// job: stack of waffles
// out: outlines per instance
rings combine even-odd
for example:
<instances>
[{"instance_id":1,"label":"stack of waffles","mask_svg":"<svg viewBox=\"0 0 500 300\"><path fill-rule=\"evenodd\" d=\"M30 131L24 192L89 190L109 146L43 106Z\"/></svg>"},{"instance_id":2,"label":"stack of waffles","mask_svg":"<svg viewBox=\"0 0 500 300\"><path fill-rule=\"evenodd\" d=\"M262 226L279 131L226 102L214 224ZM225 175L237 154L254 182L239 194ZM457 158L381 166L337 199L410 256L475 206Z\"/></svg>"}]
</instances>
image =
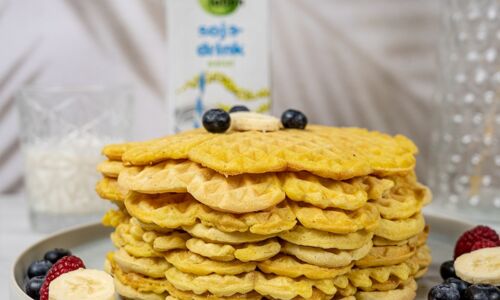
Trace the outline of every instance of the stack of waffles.
<instances>
[{"instance_id":1,"label":"stack of waffles","mask_svg":"<svg viewBox=\"0 0 500 300\"><path fill-rule=\"evenodd\" d=\"M103 220L104 225L116 227L111 238L117 250L107 255L106 269L114 276L117 291L125 298L150 300L181 299L415 299L416 279L425 274L431 258L426 242L428 232L420 209L431 200L429 190L418 182L414 173L416 148L407 138L354 128L336 128L310 125L306 130L287 129L267 133L251 131L213 134L200 129L145 142L109 145L102 150L107 159L97 167L104 176L95 188L100 196L116 203L118 208L107 213Z\"/></svg>"}]
</instances>

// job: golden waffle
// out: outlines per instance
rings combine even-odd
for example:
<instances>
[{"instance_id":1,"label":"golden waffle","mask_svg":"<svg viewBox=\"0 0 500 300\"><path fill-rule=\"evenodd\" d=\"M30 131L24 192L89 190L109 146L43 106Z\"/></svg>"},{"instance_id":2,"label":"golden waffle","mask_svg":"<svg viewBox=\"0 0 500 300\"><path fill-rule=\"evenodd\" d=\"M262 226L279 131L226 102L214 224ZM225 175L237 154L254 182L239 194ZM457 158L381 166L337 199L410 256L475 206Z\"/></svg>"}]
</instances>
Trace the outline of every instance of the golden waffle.
<instances>
[{"instance_id":1,"label":"golden waffle","mask_svg":"<svg viewBox=\"0 0 500 300\"><path fill-rule=\"evenodd\" d=\"M158 257L152 258L137 258L130 255L123 249L118 249L120 250L115 251L113 256L113 260L123 271L128 273L131 272L140 274L148 277L155 278L164 278L164 273L172 266L163 258Z\"/></svg>"},{"instance_id":2,"label":"golden waffle","mask_svg":"<svg viewBox=\"0 0 500 300\"><path fill-rule=\"evenodd\" d=\"M149 244L155 251L162 252L179 249L186 249L185 243L190 237L187 233L179 231L162 232L162 233L153 230L148 231L144 228L144 224L139 222L136 218L131 218L129 226L129 232L136 240L145 242Z\"/></svg>"},{"instance_id":3,"label":"golden waffle","mask_svg":"<svg viewBox=\"0 0 500 300\"><path fill-rule=\"evenodd\" d=\"M412 247L417 247L422 245L426 242L429 232L429 226L425 225L424 230L419 233L418 234L407 239L400 240L393 241L395 240L391 240L377 236L373 236L373 242L374 246L397 246L408 245Z\"/></svg>"},{"instance_id":4,"label":"golden waffle","mask_svg":"<svg viewBox=\"0 0 500 300\"><path fill-rule=\"evenodd\" d=\"M266 240L258 243L234 245L220 244L206 242L200 239L194 238L190 238L186 243L187 248L192 252L211 259L219 261L231 261L236 259L244 262L265 260L272 257L280 252L281 247L280 243L273 239Z\"/></svg>"},{"instance_id":5,"label":"golden waffle","mask_svg":"<svg viewBox=\"0 0 500 300\"><path fill-rule=\"evenodd\" d=\"M288 198L295 201L302 201L323 209L328 208L338 208L348 210L353 210L361 208L365 204L368 199L376 199L382 197L383 194L393 186L393 182L389 180L381 179L372 176L356 178L346 181L341 181L324 178L322 178L306 172L285 172L278 175L282 183L282 187Z\"/></svg>"},{"instance_id":6,"label":"golden waffle","mask_svg":"<svg viewBox=\"0 0 500 300\"><path fill-rule=\"evenodd\" d=\"M345 250L352 250L357 249L370 242L374 234L364 230L353 233L345 234L337 234L311 229L306 228L300 225L296 225L292 230L279 234L279 237L288 242L298 245L314 247L319 247L323 249L332 249L330 248Z\"/></svg>"},{"instance_id":7,"label":"golden waffle","mask_svg":"<svg viewBox=\"0 0 500 300\"><path fill-rule=\"evenodd\" d=\"M244 213L266 209L284 200L285 194L280 187L280 183L276 174L244 174L237 176L226 177L212 170L202 167L195 163L188 161L177 161L169 160L153 166L142 169L138 168L128 168L120 174L119 181L120 185L128 189L145 193L188 192L200 202L217 210L238 213Z\"/></svg>"},{"instance_id":8,"label":"golden waffle","mask_svg":"<svg viewBox=\"0 0 500 300\"><path fill-rule=\"evenodd\" d=\"M98 171L104 175L104 176L112 178L117 178L120 173L124 168L122 161L118 161L107 160L102 162L97 166L97 171Z\"/></svg>"},{"instance_id":9,"label":"golden waffle","mask_svg":"<svg viewBox=\"0 0 500 300\"><path fill-rule=\"evenodd\" d=\"M376 246L372 248L368 255L360 260L356 261L356 266L363 268L379 266L388 266L397 264L402 263L406 261L412 257L416 252L416 248L411 246L407 244L408 245L394 246Z\"/></svg>"},{"instance_id":10,"label":"golden waffle","mask_svg":"<svg viewBox=\"0 0 500 300\"><path fill-rule=\"evenodd\" d=\"M232 132L224 134L211 134L203 130L195 130L140 144L124 152L122 158L124 162L134 165L149 165L169 159L188 159L226 175L235 175L247 173L264 173L282 171L287 169L308 171L322 177L342 180L374 173L404 172L413 169L415 162L414 154L418 151L412 142L401 136L391 137L387 135L355 128L329 128L310 125L307 130L284 130L273 132Z\"/></svg>"},{"instance_id":11,"label":"golden waffle","mask_svg":"<svg viewBox=\"0 0 500 300\"><path fill-rule=\"evenodd\" d=\"M419 266L418 262L414 259L409 259L408 261L395 265L387 266L364 268L353 268L351 272L348 275L350 281L352 285L358 288L369 288L375 283L383 283L387 282L391 278L397 278L404 281L412 277L419 270Z\"/></svg>"},{"instance_id":12,"label":"golden waffle","mask_svg":"<svg viewBox=\"0 0 500 300\"><path fill-rule=\"evenodd\" d=\"M166 296L166 285L168 285L168 281L164 278L152 278L136 273L130 272L126 272L119 267L116 263L113 258L108 255L108 262L111 267L111 272L115 278L123 284L128 286L140 292L147 293L161 294Z\"/></svg>"},{"instance_id":13,"label":"golden waffle","mask_svg":"<svg viewBox=\"0 0 500 300\"><path fill-rule=\"evenodd\" d=\"M102 150L102 154L106 156L109 160L118 161L122 161L122 156L124 152L132 148L133 147L141 145L141 142L127 142L129 143L110 144L105 146Z\"/></svg>"},{"instance_id":14,"label":"golden waffle","mask_svg":"<svg viewBox=\"0 0 500 300\"><path fill-rule=\"evenodd\" d=\"M283 199L285 192L291 200L306 202L321 208L334 207L349 210L357 209L363 206L367 200L381 198L393 185L393 181L371 177L364 177L352 179L347 182L321 178L306 172L292 172L278 173L277 176L272 173L258 175L246 174L235 176L225 177L214 171L190 161L167 160L152 166L126 168L120 173L119 184L126 189L148 194L155 194L171 192L180 193L188 192L201 202L216 209L241 213L261 210L271 206ZM238 202L232 201L235 197L239 198ZM276 180L278 175L280 181Z\"/></svg>"},{"instance_id":15,"label":"golden waffle","mask_svg":"<svg viewBox=\"0 0 500 300\"><path fill-rule=\"evenodd\" d=\"M414 279L409 279L409 280L400 285L397 289L392 290L388 291L378 291L366 292L360 291L355 294L357 300L414 300L416 296L417 285Z\"/></svg>"},{"instance_id":16,"label":"golden waffle","mask_svg":"<svg viewBox=\"0 0 500 300\"><path fill-rule=\"evenodd\" d=\"M114 280L115 289L118 294L126 299L143 300L164 300L166 295L167 294L157 294L149 292L141 292L123 283L115 277Z\"/></svg>"},{"instance_id":17,"label":"golden waffle","mask_svg":"<svg viewBox=\"0 0 500 300\"><path fill-rule=\"evenodd\" d=\"M248 232L225 232L221 231L214 227L209 227L199 223L192 226L186 226L182 228L192 236L204 240L208 242L217 243L235 244L252 243L261 241L266 240L275 236L276 235L263 235L255 234Z\"/></svg>"},{"instance_id":18,"label":"golden waffle","mask_svg":"<svg viewBox=\"0 0 500 300\"><path fill-rule=\"evenodd\" d=\"M293 256L279 255L258 263L259 270L265 272L292 278L303 276L310 279L330 279L347 273L352 269L352 265L336 268L327 268L301 262L296 259Z\"/></svg>"},{"instance_id":19,"label":"golden waffle","mask_svg":"<svg viewBox=\"0 0 500 300\"><path fill-rule=\"evenodd\" d=\"M216 296L210 293L204 293L199 295L189 291L182 291L174 287L174 286L170 284L166 287L170 295L175 296L176 299L181 300L259 300L263 297L254 291L249 293L243 294L236 294L226 297L222 297Z\"/></svg>"},{"instance_id":20,"label":"golden waffle","mask_svg":"<svg viewBox=\"0 0 500 300\"><path fill-rule=\"evenodd\" d=\"M312 297L315 289L331 297L336 294L337 290L334 279L313 280L304 278L293 279L288 277L265 274L256 271L255 282L255 290L260 294L267 297L279 299L292 299L297 296L302 297L307 299Z\"/></svg>"},{"instance_id":21,"label":"golden waffle","mask_svg":"<svg viewBox=\"0 0 500 300\"><path fill-rule=\"evenodd\" d=\"M431 194L429 189L416 181L415 173L411 173L410 175L404 176L393 176L389 178L396 183L390 190L390 191L380 198L371 198L376 200L374 201L381 215L385 219L403 219L408 218L420 211L424 205L428 204L431 200Z\"/></svg>"},{"instance_id":22,"label":"golden waffle","mask_svg":"<svg viewBox=\"0 0 500 300\"><path fill-rule=\"evenodd\" d=\"M124 223L128 223L130 218L130 217L126 211L119 209L112 210L114 209L107 211L103 217L101 223L105 226L111 227L115 227L116 228L119 224Z\"/></svg>"},{"instance_id":23,"label":"golden waffle","mask_svg":"<svg viewBox=\"0 0 500 300\"><path fill-rule=\"evenodd\" d=\"M259 234L271 234L292 229L296 223L295 215L289 206L287 202L283 202L267 211L237 215L226 213L216 211L196 201L193 197L188 194L169 194L149 195L132 192L127 195L125 204L129 213L141 221L147 223L153 223L165 228L174 228L195 225L199 219L203 224L214 227L222 231L229 232L247 232Z\"/></svg>"},{"instance_id":24,"label":"golden waffle","mask_svg":"<svg viewBox=\"0 0 500 300\"><path fill-rule=\"evenodd\" d=\"M346 211L335 209L321 209L307 204L294 202L290 204L298 220L304 227L333 233L343 234L352 233L361 230L373 231L378 226L380 218L379 212L374 205L369 203L362 207L354 211Z\"/></svg>"},{"instance_id":25,"label":"golden waffle","mask_svg":"<svg viewBox=\"0 0 500 300\"><path fill-rule=\"evenodd\" d=\"M375 235L387 239L397 241L404 240L416 235L424 230L425 225L425 221L423 216L420 212L407 219L397 220L380 219L379 225L375 231Z\"/></svg>"},{"instance_id":26,"label":"golden waffle","mask_svg":"<svg viewBox=\"0 0 500 300\"><path fill-rule=\"evenodd\" d=\"M235 275L252 271L256 269L256 264L252 262L243 262L236 260L225 262L213 260L189 251L181 251L171 251L165 254L166 260L182 272L198 275L208 275L213 273L221 275Z\"/></svg>"},{"instance_id":27,"label":"golden waffle","mask_svg":"<svg viewBox=\"0 0 500 300\"><path fill-rule=\"evenodd\" d=\"M97 182L95 189L97 193L101 198L119 203L123 202L124 199L127 192L126 190L120 187L115 179L107 177L105 177Z\"/></svg>"},{"instance_id":28,"label":"golden waffle","mask_svg":"<svg viewBox=\"0 0 500 300\"><path fill-rule=\"evenodd\" d=\"M415 258L419 266L419 269L415 276L417 279L423 276L428 270L428 268L432 261L432 258L430 248L426 245L422 245L424 246L419 247L415 256Z\"/></svg>"},{"instance_id":29,"label":"golden waffle","mask_svg":"<svg viewBox=\"0 0 500 300\"><path fill-rule=\"evenodd\" d=\"M138 258L145 257L147 258L152 257L162 257L161 253L155 251L151 245L133 236L130 232L130 228L129 224L120 224L116 229L111 235L111 239L114 245L118 248L123 248L128 253L133 256Z\"/></svg>"},{"instance_id":30,"label":"golden waffle","mask_svg":"<svg viewBox=\"0 0 500 300\"><path fill-rule=\"evenodd\" d=\"M174 268L170 268L165 274L168 281L170 283L177 289L185 291L191 291L197 294L209 292L217 296L230 296L236 294L244 294L253 291L256 272L252 272L236 275L222 275L212 274L204 276L198 276L182 272Z\"/></svg>"},{"instance_id":31,"label":"golden waffle","mask_svg":"<svg viewBox=\"0 0 500 300\"><path fill-rule=\"evenodd\" d=\"M352 250L324 249L313 247L296 245L288 242L283 242L282 252L296 257L302 261L317 266L329 268L336 268L349 265L354 261L358 260L364 257L368 254L372 247L371 241L369 241L360 248Z\"/></svg>"}]
</instances>

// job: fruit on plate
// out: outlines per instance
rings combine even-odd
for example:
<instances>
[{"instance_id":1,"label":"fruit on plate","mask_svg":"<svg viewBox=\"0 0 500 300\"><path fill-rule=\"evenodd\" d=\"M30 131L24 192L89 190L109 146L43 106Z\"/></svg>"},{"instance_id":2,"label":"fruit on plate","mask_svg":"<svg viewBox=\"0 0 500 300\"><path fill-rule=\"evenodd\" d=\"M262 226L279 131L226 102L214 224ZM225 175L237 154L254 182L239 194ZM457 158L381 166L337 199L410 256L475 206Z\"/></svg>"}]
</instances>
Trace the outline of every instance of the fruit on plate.
<instances>
[{"instance_id":1,"label":"fruit on plate","mask_svg":"<svg viewBox=\"0 0 500 300\"><path fill-rule=\"evenodd\" d=\"M83 261L79 258L75 256L66 256L61 259L55 264L52 267L48 272L45 280L40 290L40 300L49 300L49 294L51 282L61 275L81 268L85 268Z\"/></svg>"},{"instance_id":2,"label":"fruit on plate","mask_svg":"<svg viewBox=\"0 0 500 300\"><path fill-rule=\"evenodd\" d=\"M486 285L480 284L478 285L472 285L466 290L464 299L469 300L499 300L500 298L500 289L496 287L491 285Z\"/></svg>"},{"instance_id":3,"label":"fruit on plate","mask_svg":"<svg viewBox=\"0 0 500 300\"><path fill-rule=\"evenodd\" d=\"M463 233L461 237L458 240L455 247L454 256L455 259L463 254L482 248L500 246L499 237L496 231L491 228L487 226L480 225L475 227L474 228Z\"/></svg>"},{"instance_id":4,"label":"fruit on plate","mask_svg":"<svg viewBox=\"0 0 500 300\"><path fill-rule=\"evenodd\" d=\"M51 262L47 260L40 260L33 262L28 268L27 273L27 277L30 279L37 276L45 276L49 270L52 266Z\"/></svg>"},{"instance_id":5,"label":"fruit on plate","mask_svg":"<svg viewBox=\"0 0 500 300\"><path fill-rule=\"evenodd\" d=\"M461 300L460 294L458 289L454 286L449 284L440 284L431 288L428 295L428 300Z\"/></svg>"},{"instance_id":6,"label":"fruit on plate","mask_svg":"<svg viewBox=\"0 0 500 300\"><path fill-rule=\"evenodd\" d=\"M461 297L464 297L465 293L465 292L470 285L470 284L460 279L451 277L445 280L444 283L455 287L459 292Z\"/></svg>"},{"instance_id":7,"label":"fruit on plate","mask_svg":"<svg viewBox=\"0 0 500 300\"><path fill-rule=\"evenodd\" d=\"M111 300L115 299L115 291L113 279L109 274L103 271L90 269L78 269L63 274L53 280L50 284L49 296L51 300L68 300L66 299L91 300L95 299L104 300Z\"/></svg>"},{"instance_id":8,"label":"fruit on plate","mask_svg":"<svg viewBox=\"0 0 500 300\"><path fill-rule=\"evenodd\" d=\"M481 284L500 285L500 247L496 247L492 248L486 248L478 250L462 255L456 259L454 264L457 276L463 280L473 284Z\"/></svg>"},{"instance_id":9,"label":"fruit on plate","mask_svg":"<svg viewBox=\"0 0 500 300\"><path fill-rule=\"evenodd\" d=\"M25 285L25 291L27 295L34 299L39 299L39 292L42 285L45 279L45 276L35 276L27 281Z\"/></svg>"},{"instance_id":10,"label":"fruit on plate","mask_svg":"<svg viewBox=\"0 0 500 300\"><path fill-rule=\"evenodd\" d=\"M46 252L44 256L44 259L49 261L53 264L57 262L57 261L66 256L70 256L72 252L66 249L58 248L56 248L52 250Z\"/></svg>"},{"instance_id":11,"label":"fruit on plate","mask_svg":"<svg viewBox=\"0 0 500 300\"><path fill-rule=\"evenodd\" d=\"M432 287L428 294L428 300L500 300L500 289L496 286L500 285L500 243L498 234L492 228L480 225L463 233L457 241L455 248L454 255L455 259L443 262L440 267L440 273L445 283Z\"/></svg>"},{"instance_id":12,"label":"fruit on plate","mask_svg":"<svg viewBox=\"0 0 500 300\"><path fill-rule=\"evenodd\" d=\"M449 278L455 278L457 277L455 272L454 261L450 260L451 261L446 261L440 265L440 274L443 280L445 280Z\"/></svg>"}]
</instances>

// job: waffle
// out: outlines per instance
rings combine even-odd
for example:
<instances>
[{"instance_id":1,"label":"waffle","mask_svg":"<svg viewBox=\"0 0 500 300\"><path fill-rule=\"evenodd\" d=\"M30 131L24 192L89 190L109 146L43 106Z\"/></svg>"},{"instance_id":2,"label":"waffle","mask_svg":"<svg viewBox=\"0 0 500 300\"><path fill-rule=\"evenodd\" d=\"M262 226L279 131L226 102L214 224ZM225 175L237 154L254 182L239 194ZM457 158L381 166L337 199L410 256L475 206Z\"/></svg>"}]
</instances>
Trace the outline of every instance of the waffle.
<instances>
[{"instance_id":1,"label":"waffle","mask_svg":"<svg viewBox=\"0 0 500 300\"><path fill-rule=\"evenodd\" d=\"M310 130L287 130L272 132L232 132L220 135L208 133L202 130L196 130L133 146L122 154L123 162L133 165L149 165L170 159L188 159L226 175L235 175L249 173L265 173L289 170L300 171L307 171L322 177L342 180L365 175L404 172L412 170L415 164L414 154L418 151L412 142L401 136L392 137L379 133L353 128L334 129L330 130L325 127L309 126Z\"/></svg>"},{"instance_id":2,"label":"waffle","mask_svg":"<svg viewBox=\"0 0 500 300\"><path fill-rule=\"evenodd\" d=\"M226 232L248 232L259 234L272 234L277 233L291 229L295 226L296 222L295 216L288 204L284 202L266 211L261 212L238 215L216 211L196 201L193 197L188 194L165 194L151 195L136 193L129 193L125 202L127 209L130 214L143 222L156 224L162 227L169 228L177 228L183 226L191 226L196 224L198 220L205 224Z\"/></svg>"},{"instance_id":3,"label":"waffle","mask_svg":"<svg viewBox=\"0 0 500 300\"><path fill-rule=\"evenodd\" d=\"M421 211L422 207L431 201L431 194L429 189L417 182L414 173L407 176L394 176L390 178L396 184L383 197L371 199L376 199L374 202L381 216L385 219L393 220L409 218Z\"/></svg>"},{"instance_id":4,"label":"waffle","mask_svg":"<svg viewBox=\"0 0 500 300\"><path fill-rule=\"evenodd\" d=\"M214 227L209 227L199 223L191 226L185 226L182 228L192 236L203 240L208 242L230 244L238 244L258 242L266 240L275 236L274 234L270 235L263 235L255 234L248 232L232 232L230 233L221 231Z\"/></svg>"},{"instance_id":5,"label":"waffle","mask_svg":"<svg viewBox=\"0 0 500 300\"><path fill-rule=\"evenodd\" d=\"M297 224L292 230L279 234L279 237L288 242L298 245L314 247L318 247L324 249L330 249L332 248L344 250L351 250L360 248L371 240L374 234L365 230L347 234L337 234L306 228Z\"/></svg>"},{"instance_id":6,"label":"waffle","mask_svg":"<svg viewBox=\"0 0 500 300\"><path fill-rule=\"evenodd\" d=\"M396 220L381 219L379 225L375 231L375 235L389 240L398 241L407 239L418 234L424 230L425 225L425 221L423 216L420 212L406 219Z\"/></svg>"},{"instance_id":7,"label":"waffle","mask_svg":"<svg viewBox=\"0 0 500 300\"><path fill-rule=\"evenodd\" d=\"M415 295L415 280L426 272L432 258L426 243L428 232L421 210L432 199L429 190L418 182L414 172L416 148L408 139L355 128L335 128L311 125L305 130L285 129L272 132L246 131L215 134L199 129L145 142L109 145L102 150L108 159L97 167L104 176L95 189L102 198L113 201L119 207L103 216L103 224L114 227L111 239L118 249L108 256L109 271L114 275L118 292L126 298L178 300L197 299L265 299L296 300L413 299Z\"/></svg>"},{"instance_id":8,"label":"waffle","mask_svg":"<svg viewBox=\"0 0 500 300\"><path fill-rule=\"evenodd\" d=\"M296 245L285 241L282 247L282 252L294 256L300 260L307 263L322 267L331 268L336 268L350 265L354 261L356 261L366 256L372 248L372 242L370 241L358 249L350 250L329 249L325 249L314 247Z\"/></svg>"},{"instance_id":9,"label":"waffle","mask_svg":"<svg viewBox=\"0 0 500 300\"><path fill-rule=\"evenodd\" d=\"M306 228L341 234L352 233L361 230L373 231L378 227L380 216L376 207L372 204L368 204L354 211L346 211L335 209L321 209L310 205L297 203L291 203L292 209L300 223Z\"/></svg>"},{"instance_id":10,"label":"waffle","mask_svg":"<svg viewBox=\"0 0 500 300\"><path fill-rule=\"evenodd\" d=\"M120 161L106 160L102 162L97 166L97 171L103 174L104 176L112 178L117 178L120 173L124 168L123 163Z\"/></svg>"},{"instance_id":11,"label":"waffle","mask_svg":"<svg viewBox=\"0 0 500 300\"><path fill-rule=\"evenodd\" d=\"M363 177L354 179L347 182L321 178L306 172L295 173L291 172L279 173L279 177L272 173L261 175L244 174L239 176L225 177L214 171L189 161L168 160L157 164L141 168L137 167L125 168L120 174L119 182L121 186L129 190L148 194L188 192L201 202L215 209L240 213L261 210L271 206L284 199L285 193L292 200L306 202L321 208L333 207L350 210L361 208L366 202L369 196L375 199L382 197L383 193L394 185L391 181L374 177ZM234 196L241 200L236 203L233 202Z\"/></svg>"},{"instance_id":12,"label":"waffle","mask_svg":"<svg viewBox=\"0 0 500 300\"><path fill-rule=\"evenodd\" d=\"M364 257L356 262L356 266L364 268L371 267L382 266L386 266L393 265L405 262L413 256L416 252L416 248L409 246L411 245L405 244L407 245L395 246L377 246L373 247L369 253Z\"/></svg>"},{"instance_id":13,"label":"waffle","mask_svg":"<svg viewBox=\"0 0 500 300\"><path fill-rule=\"evenodd\" d=\"M353 210L361 208L365 204L368 199L377 199L382 197L384 193L393 186L393 182L385 179L381 179L371 176L355 178L347 181L341 181L318 177L307 172L284 172L278 174L282 183L282 187L288 198L295 201L305 202L322 209L329 208L338 208L348 210Z\"/></svg>"},{"instance_id":14,"label":"waffle","mask_svg":"<svg viewBox=\"0 0 500 300\"><path fill-rule=\"evenodd\" d=\"M228 261L237 260L245 262L254 261L260 261L268 259L278 254L281 249L281 245L275 239L271 239L258 243L233 245L210 243L197 238L191 238L186 243L186 247L192 252L217 261Z\"/></svg>"},{"instance_id":15,"label":"waffle","mask_svg":"<svg viewBox=\"0 0 500 300\"><path fill-rule=\"evenodd\" d=\"M140 274L149 277L154 278L158 278L163 279L165 273L171 266L164 257L144 258L138 258L134 257L129 254L123 249L119 249L113 253L113 259L118 267L125 272L131 272Z\"/></svg>"},{"instance_id":16,"label":"waffle","mask_svg":"<svg viewBox=\"0 0 500 300\"><path fill-rule=\"evenodd\" d=\"M359 300L411 300L415 299L416 295L417 284L416 284L415 280L411 279L402 284L396 289L388 291L384 291L360 292L356 293L356 299Z\"/></svg>"},{"instance_id":17,"label":"waffle","mask_svg":"<svg viewBox=\"0 0 500 300\"><path fill-rule=\"evenodd\" d=\"M295 278L303 276L310 279L327 279L334 278L341 275L347 274L351 269L352 265L335 268L322 267L302 262L292 256L282 255L278 255L266 260L258 263L258 267L262 272L275 274L291 278Z\"/></svg>"},{"instance_id":18,"label":"waffle","mask_svg":"<svg viewBox=\"0 0 500 300\"><path fill-rule=\"evenodd\" d=\"M321 178L306 172L293 173L295 172L256 174L248 174L226 177L212 170L189 161L168 160L152 166L142 167L129 167L120 172L119 183L125 189L148 194L171 193L181 193L188 192L197 200L208 206L218 210L240 213L263 210L270 207L283 200L286 194L291 200L307 202L317 207L324 208L332 207L349 210L353 210L361 208L369 198L373 199L380 198L394 184L390 180L367 177L356 178L347 182ZM240 201L232 201L236 197Z\"/></svg>"},{"instance_id":19,"label":"waffle","mask_svg":"<svg viewBox=\"0 0 500 300\"><path fill-rule=\"evenodd\" d=\"M213 260L189 251L177 250L179 251L171 251L165 254L165 259L177 269L183 272L202 276L203 275L215 274L224 275L236 275L253 271L255 270L256 264L252 262L243 262L236 260L224 262Z\"/></svg>"}]
</instances>

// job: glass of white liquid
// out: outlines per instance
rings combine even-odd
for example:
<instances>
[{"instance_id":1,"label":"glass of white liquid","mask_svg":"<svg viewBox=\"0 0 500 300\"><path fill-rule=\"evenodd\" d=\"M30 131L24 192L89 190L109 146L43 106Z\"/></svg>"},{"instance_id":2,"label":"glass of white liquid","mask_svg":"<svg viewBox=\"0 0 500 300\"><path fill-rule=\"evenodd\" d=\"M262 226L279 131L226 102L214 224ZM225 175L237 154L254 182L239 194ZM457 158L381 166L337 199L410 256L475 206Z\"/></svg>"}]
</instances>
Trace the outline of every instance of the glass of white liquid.
<instances>
[{"instance_id":1,"label":"glass of white liquid","mask_svg":"<svg viewBox=\"0 0 500 300\"><path fill-rule=\"evenodd\" d=\"M109 205L95 194L95 186L100 176L96 170L96 165L103 159L100 153L102 147L106 144L125 140L129 135L131 127L132 97L130 89L122 86L112 87L91 86L74 88L68 87L27 87L20 92L17 101L20 118L22 147L24 158L25 174L24 172L25 194L28 201L32 226L36 231L49 232L69 226L98 220Z\"/></svg>"}]
</instances>

